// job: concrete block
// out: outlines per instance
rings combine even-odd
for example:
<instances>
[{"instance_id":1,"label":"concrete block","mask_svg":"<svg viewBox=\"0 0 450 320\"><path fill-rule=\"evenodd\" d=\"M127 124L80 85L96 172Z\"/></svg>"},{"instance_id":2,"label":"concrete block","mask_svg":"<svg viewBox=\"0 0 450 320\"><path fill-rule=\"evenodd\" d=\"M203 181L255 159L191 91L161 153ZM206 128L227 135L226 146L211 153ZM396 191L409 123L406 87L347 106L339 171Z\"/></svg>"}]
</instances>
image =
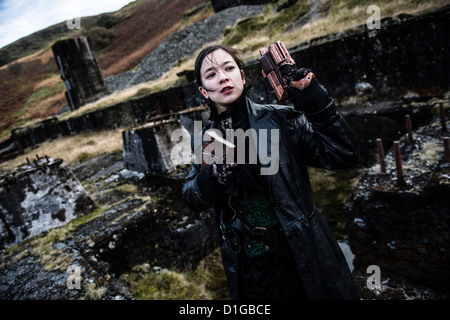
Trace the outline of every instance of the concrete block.
<instances>
[{"instance_id":1,"label":"concrete block","mask_svg":"<svg viewBox=\"0 0 450 320\"><path fill-rule=\"evenodd\" d=\"M81 184L66 165L60 160L42 158L38 161L17 168L13 171L5 173L0 176L0 248L17 243L46 231L63 225L95 209L95 205L93 201L88 195Z\"/></svg>"}]
</instances>

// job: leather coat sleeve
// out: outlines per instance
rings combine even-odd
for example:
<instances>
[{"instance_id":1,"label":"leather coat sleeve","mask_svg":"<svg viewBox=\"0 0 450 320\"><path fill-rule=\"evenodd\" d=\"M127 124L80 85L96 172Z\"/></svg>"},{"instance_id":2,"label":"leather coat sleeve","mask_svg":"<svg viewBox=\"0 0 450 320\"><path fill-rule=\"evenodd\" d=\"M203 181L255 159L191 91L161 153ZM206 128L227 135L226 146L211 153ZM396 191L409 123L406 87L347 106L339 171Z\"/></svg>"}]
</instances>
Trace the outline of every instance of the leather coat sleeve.
<instances>
[{"instance_id":1,"label":"leather coat sleeve","mask_svg":"<svg viewBox=\"0 0 450 320\"><path fill-rule=\"evenodd\" d=\"M202 169L200 164L194 161L182 189L182 196L190 208L197 211L201 211L206 209L212 205L217 195L220 193L209 178L208 170L209 166L207 166ZM202 148L202 144L203 138L195 139L194 134L191 134L191 148L193 152L199 148ZM209 128L205 127L202 131L202 137L205 130ZM201 183L203 186L199 187ZM197 145L195 145L197 140ZM202 192L202 190L207 192Z\"/></svg>"},{"instance_id":2,"label":"leather coat sleeve","mask_svg":"<svg viewBox=\"0 0 450 320\"><path fill-rule=\"evenodd\" d=\"M182 195L184 199L188 204L191 209L195 210L200 211L205 209L211 205L211 203L207 201L201 193L198 183L199 174L201 171L199 164L193 164L189 174L186 179L186 181L182 189Z\"/></svg>"},{"instance_id":3,"label":"leather coat sleeve","mask_svg":"<svg viewBox=\"0 0 450 320\"><path fill-rule=\"evenodd\" d=\"M358 143L350 127L343 117L337 110L333 100L329 98L328 104L324 107L313 113L304 113L300 120L301 123L299 127L298 136L299 144L307 166L329 169L341 169L353 167L356 165L359 159L359 148Z\"/></svg>"},{"instance_id":4,"label":"leather coat sleeve","mask_svg":"<svg viewBox=\"0 0 450 320\"><path fill-rule=\"evenodd\" d=\"M182 189L182 194L184 199L188 204L191 209L199 211L206 209L213 205L214 201L222 194L223 190L215 185L215 184L209 177L209 166L202 167L201 169L199 164L193 163L190 173L187 177Z\"/></svg>"}]
</instances>

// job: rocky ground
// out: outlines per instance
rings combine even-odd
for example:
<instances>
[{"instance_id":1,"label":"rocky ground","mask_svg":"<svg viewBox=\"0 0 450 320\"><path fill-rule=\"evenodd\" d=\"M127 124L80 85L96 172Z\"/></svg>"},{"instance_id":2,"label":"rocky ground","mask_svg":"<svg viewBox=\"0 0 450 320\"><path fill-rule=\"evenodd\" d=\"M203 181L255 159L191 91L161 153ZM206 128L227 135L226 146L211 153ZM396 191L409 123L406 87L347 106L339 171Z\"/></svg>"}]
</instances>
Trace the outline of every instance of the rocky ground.
<instances>
[{"instance_id":1,"label":"rocky ground","mask_svg":"<svg viewBox=\"0 0 450 320\"><path fill-rule=\"evenodd\" d=\"M440 292L426 286L421 285L411 284L401 277L393 275L384 275L381 271L381 283L379 288L369 289L366 282L372 273L367 273L362 270L355 270L353 274L356 284L359 289L361 298L363 300L447 300L448 296L447 294Z\"/></svg>"},{"instance_id":2,"label":"rocky ground","mask_svg":"<svg viewBox=\"0 0 450 320\"><path fill-rule=\"evenodd\" d=\"M212 220L209 212L197 213L191 212L180 199L179 192L180 183L176 175L184 175L182 170L169 177L148 179L143 175L124 169L121 153L105 155L92 159L72 168L75 175L82 183L88 193L99 207L90 214L75 220L65 226L55 229L3 251L0 260L0 299L134 299L133 295L125 284L117 279L120 274L131 269L133 265L146 262L165 268L184 269L187 265L196 263L216 246L216 234L211 226ZM73 267L81 269L81 284L79 288L72 289L68 283ZM195 248L189 247L189 241L197 243ZM203 226L209 226L206 233L201 230Z\"/></svg>"},{"instance_id":3,"label":"rocky ground","mask_svg":"<svg viewBox=\"0 0 450 320\"><path fill-rule=\"evenodd\" d=\"M86 222L78 222L38 237L19 246L10 251L4 252L1 259L0 276L0 299L135 299L128 286L117 278L121 271L127 271L125 266L111 260L115 256L109 256L107 252L114 252L114 247L121 245L114 242L128 225L138 223L141 218L140 208L147 206L151 208L147 213L163 211L159 218L163 219L173 208L174 198L166 196L171 194L168 186L156 188L143 181L143 175L137 175L124 169L120 153L98 157L73 168L73 172L77 175L90 195L103 209L94 213L95 217L86 217ZM403 279L381 275L381 290L369 290L366 284L367 278L371 275L360 270L354 270L354 275L363 299L404 300L413 299L442 299L446 297L426 287L409 284ZM81 289L67 289L68 276L67 270L71 265L81 266L83 274ZM174 255L161 249L153 263L169 267ZM148 198L143 198L142 194L147 194ZM186 210L178 206L177 210ZM178 223L183 223L182 217ZM121 257L115 257L118 261Z\"/></svg>"},{"instance_id":4,"label":"rocky ground","mask_svg":"<svg viewBox=\"0 0 450 320\"><path fill-rule=\"evenodd\" d=\"M229 8L215 14L209 18L194 24L188 27L167 37L158 47L147 56L132 70L113 76L106 78L105 83L110 91L121 90L137 84L156 79L172 68L174 64L181 60L182 58L191 56L200 48L206 44L218 40L224 33L225 28L234 24L237 20L262 13L263 6L259 5L253 5L251 6L241 6Z\"/></svg>"},{"instance_id":5,"label":"rocky ground","mask_svg":"<svg viewBox=\"0 0 450 320\"><path fill-rule=\"evenodd\" d=\"M443 129L438 104L438 100L432 110L433 118L427 124L412 131L411 137L407 134L398 139L400 146L404 178L399 179L393 149L384 150L386 167L383 172L379 162L371 166L362 174L346 208L346 227L351 247L356 256L354 262L356 266L355 277L361 289L363 297L369 299L431 299L448 299L448 244L449 204L447 196L450 184L450 162L445 160L444 145L444 137L448 137L448 132ZM366 273L365 268L369 265L379 265L381 272L381 287L375 290L369 290L365 284L372 272ZM447 107L449 103L449 92L440 100Z\"/></svg>"}]
</instances>

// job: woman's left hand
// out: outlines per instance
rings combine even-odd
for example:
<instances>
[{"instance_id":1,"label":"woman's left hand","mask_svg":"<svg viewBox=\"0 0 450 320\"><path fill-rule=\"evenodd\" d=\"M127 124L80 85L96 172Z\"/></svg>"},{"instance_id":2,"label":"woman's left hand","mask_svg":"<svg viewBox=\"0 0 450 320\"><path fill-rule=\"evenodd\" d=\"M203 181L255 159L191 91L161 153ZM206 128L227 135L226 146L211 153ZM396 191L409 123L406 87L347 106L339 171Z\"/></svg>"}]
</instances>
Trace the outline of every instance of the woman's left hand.
<instances>
[{"instance_id":1,"label":"woman's left hand","mask_svg":"<svg viewBox=\"0 0 450 320\"><path fill-rule=\"evenodd\" d=\"M210 175L211 179L215 182L215 184L221 187L227 187L233 183L236 178L237 174L237 165L236 163L226 164L219 164L213 163L211 166L210 171Z\"/></svg>"}]
</instances>

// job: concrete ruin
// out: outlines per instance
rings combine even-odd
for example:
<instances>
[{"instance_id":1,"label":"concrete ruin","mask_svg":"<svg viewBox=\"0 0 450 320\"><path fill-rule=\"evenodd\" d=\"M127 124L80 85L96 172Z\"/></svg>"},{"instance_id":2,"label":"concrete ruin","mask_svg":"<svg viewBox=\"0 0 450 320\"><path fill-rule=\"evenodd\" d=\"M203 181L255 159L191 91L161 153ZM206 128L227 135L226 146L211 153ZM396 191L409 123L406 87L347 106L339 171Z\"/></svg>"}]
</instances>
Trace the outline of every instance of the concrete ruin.
<instances>
[{"instance_id":1,"label":"concrete ruin","mask_svg":"<svg viewBox=\"0 0 450 320\"><path fill-rule=\"evenodd\" d=\"M199 130L208 123L209 111L209 107L199 107L190 109L170 115L168 119L150 122L144 125L132 128L123 132L123 158L126 169L143 173L164 174L172 172L179 166L192 163L193 158L191 151L191 135L194 131L194 121L198 121L200 125Z\"/></svg>"},{"instance_id":2,"label":"concrete ruin","mask_svg":"<svg viewBox=\"0 0 450 320\"><path fill-rule=\"evenodd\" d=\"M87 38L83 37L61 40L52 45L52 49L58 68L61 73L61 77L65 84L67 90L65 93L66 99L71 110L74 110L85 104L96 100L108 94L108 92L99 66L95 54L91 49Z\"/></svg>"},{"instance_id":3,"label":"concrete ruin","mask_svg":"<svg viewBox=\"0 0 450 320\"><path fill-rule=\"evenodd\" d=\"M19 242L54 228L59 227L95 209L95 204L88 195L81 184L72 173L70 169L60 160L44 157L17 168L13 171L4 173L0 176L0 249Z\"/></svg>"}]
</instances>

